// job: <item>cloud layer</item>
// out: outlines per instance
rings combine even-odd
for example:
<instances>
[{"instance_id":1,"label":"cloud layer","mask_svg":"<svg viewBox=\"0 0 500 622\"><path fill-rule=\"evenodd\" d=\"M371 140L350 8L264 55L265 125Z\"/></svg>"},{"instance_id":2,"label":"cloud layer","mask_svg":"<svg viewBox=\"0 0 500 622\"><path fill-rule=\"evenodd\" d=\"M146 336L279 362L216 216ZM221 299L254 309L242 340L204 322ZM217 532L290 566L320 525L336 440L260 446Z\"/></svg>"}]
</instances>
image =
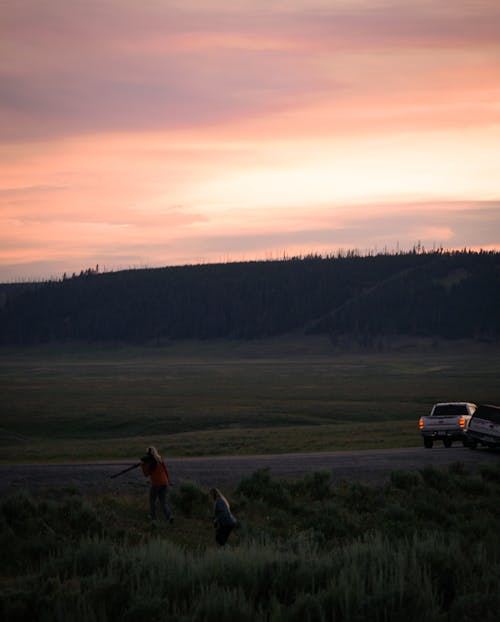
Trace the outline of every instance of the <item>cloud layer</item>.
<instances>
[{"instance_id":1,"label":"cloud layer","mask_svg":"<svg viewBox=\"0 0 500 622\"><path fill-rule=\"evenodd\" d=\"M415 244L499 248L500 110L500 9L497 2L377 2L365 0L252 2L184 1L144 3L128 0L4 1L0 29L0 280L51 276L99 264L112 269L134 265L159 265L277 256L299 252L333 252L340 247L364 249L410 247Z\"/></svg>"}]
</instances>

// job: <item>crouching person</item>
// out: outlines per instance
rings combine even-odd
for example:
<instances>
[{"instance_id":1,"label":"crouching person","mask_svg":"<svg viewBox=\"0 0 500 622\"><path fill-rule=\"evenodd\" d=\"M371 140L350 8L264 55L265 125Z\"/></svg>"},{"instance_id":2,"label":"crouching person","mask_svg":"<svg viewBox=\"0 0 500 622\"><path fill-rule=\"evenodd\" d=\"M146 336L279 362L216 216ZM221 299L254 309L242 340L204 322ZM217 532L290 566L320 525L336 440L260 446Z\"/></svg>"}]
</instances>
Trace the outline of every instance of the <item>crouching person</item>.
<instances>
[{"instance_id":1,"label":"crouching person","mask_svg":"<svg viewBox=\"0 0 500 622\"><path fill-rule=\"evenodd\" d=\"M149 447L145 455L141 460L143 473L145 477L150 477L151 483L149 499L151 520L156 520L156 505L158 499L162 511L167 521L173 524L173 517L167 502L167 494L169 482L169 475L165 464L160 455L155 447Z\"/></svg>"},{"instance_id":2,"label":"crouching person","mask_svg":"<svg viewBox=\"0 0 500 622\"><path fill-rule=\"evenodd\" d=\"M215 538L216 542L221 546L225 546L230 534L238 522L231 512L229 503L222 493L216 488L212 488L209 492L209 496L214 505L214 516Z\"/></svg>"}]
</instances>

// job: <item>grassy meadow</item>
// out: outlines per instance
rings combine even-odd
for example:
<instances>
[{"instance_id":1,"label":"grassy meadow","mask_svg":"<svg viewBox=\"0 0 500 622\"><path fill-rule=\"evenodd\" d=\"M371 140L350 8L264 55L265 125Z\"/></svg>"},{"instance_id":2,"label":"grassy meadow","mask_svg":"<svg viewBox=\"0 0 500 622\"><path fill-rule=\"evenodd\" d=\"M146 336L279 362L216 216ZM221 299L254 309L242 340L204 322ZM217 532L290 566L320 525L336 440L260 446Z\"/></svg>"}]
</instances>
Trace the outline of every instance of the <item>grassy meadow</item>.
<instances>
[{"instance_id":1,"label":"grassy meadow","mask_svg":"<svg viewBox=\"0 0 500 622\"><path fill-rule=\"evenodd\" d=\"M0 426L0 461L9 462L122 459L138 456L147 444L155 444L170 456L243 454L401 447L420 445L417 420L435 401L460 400L500 403L500 351L497 345L422 341L417 343L391 342L366 352L335 346L325 337L289 337L277 339L245 341L176 342L160 346L136 347L71 345L0 349L0 387L2 416Z\"/></svg>"},{"instance_id":2,"label":"grassy meadow","mask_svg":"<svg viewBox=\"0 0 500 622\"><path fill-rule=\"evenodd\" d=\"M415 472L395 471L386 484L375 486L343 482L334 485L328 472L317 472L295 481L274 479L263 469L242 480L234 490L226 491L239 524L230 537L230 548L220 549L215 545L208 496L195 482L185 482L171 491L170 502L175 514L175 524L148 521L144 496L82 496L73 490L47 492L41 497L22 492L0 499L0 542L3 558L0 586L0 616L3 620L41 622L127 622L146 618L171 622L432 622L497 622L500 605L500 539L500 461L468 473L459 462L442 471L429 466Z\"/></svg>"},{"instance_id":3,"label":"grassy meadow","mask_svg":"<svg viewBox=\"0 0 500 622\"><path fill-rule=\"evenodd\" d=\"M149 521L146 491L82 494L73 487L11 493L0 498L0 545L3 561L0 577L0 620L42 622L127 622L147 617L163 622L400 622L496 622L500 605L500 465L499 461L468 472L460 462L447 467L394 472L385 484L373 485L333 480L330 472L316 472L299 479L274 479L266 469L257 471L225 492L239 521L226 550L215 546L208 493L196 482L185 481L170 489L169 500L175 516L174 524ZM498 348L479 344L402 343L369 352L339 349L319 337L246 342L187 342L148 348L74 346L0 350L0 389L2 397L1 460L18 462L139 458L146 445L154 443L169 456L232 454L413 446L421 444L416 421L436 400L500 401Z\"/></svg>"}]
</instances>

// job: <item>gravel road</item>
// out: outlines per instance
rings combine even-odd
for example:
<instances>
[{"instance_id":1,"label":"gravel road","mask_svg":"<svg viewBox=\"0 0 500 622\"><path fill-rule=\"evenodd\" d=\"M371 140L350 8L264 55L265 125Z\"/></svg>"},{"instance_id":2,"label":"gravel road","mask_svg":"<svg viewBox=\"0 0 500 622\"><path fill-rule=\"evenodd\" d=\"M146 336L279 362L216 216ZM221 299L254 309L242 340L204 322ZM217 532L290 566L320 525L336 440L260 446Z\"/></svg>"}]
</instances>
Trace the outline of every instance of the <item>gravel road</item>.
<instances>
[{"instance_id":1,"label":"gravel road","mask_svg":"<svg viewBox=\"0 0 500 622\"><path fill-rule=\"evenodd\" d=\"M462 462L467 469L476 469L479 465L500 461L500 452L483 448L472 450L458 446L453 448L436 447L430 450L419 447L399 449L251 456L182 458L166 459L173 485L186 480L196 481L203 486L231 486L257 469L268 467L274 477L299 477L309 472L324 470L332 471L334 481L351 480L379 483L387 480L391 471L417 469L429 465L444 467L455 462ZM24 488L33 491L48 489L62 489L70 487L85 492L131 492L143 489L148 485L140 470L135 469L114 479L110 477L136 462L136 458L128 461L89 463L0 465L0 494Z\"/></svg>"}]
</instances>

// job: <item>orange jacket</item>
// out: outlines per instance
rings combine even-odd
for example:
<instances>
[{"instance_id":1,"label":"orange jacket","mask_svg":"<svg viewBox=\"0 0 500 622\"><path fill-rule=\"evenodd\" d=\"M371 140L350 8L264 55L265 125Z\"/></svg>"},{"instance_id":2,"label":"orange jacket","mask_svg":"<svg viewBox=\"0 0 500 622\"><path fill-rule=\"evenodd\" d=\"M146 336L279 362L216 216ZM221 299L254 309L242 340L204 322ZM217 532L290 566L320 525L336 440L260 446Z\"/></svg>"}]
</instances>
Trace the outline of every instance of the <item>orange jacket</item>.
<instances>
[{"instance_id":1,"label":"orange jacket","mask_svg":"<svg viewBox=\"0 0 500 622\"><path fill-rule=\"evenodd\" d=\"M169 478L167 468L163 462L158 463L154 461L151 461L144 463L143 462L141 466L145 477L151 477L151 486L166 486L169 482Z\"/></svg>"}]
</instances>

